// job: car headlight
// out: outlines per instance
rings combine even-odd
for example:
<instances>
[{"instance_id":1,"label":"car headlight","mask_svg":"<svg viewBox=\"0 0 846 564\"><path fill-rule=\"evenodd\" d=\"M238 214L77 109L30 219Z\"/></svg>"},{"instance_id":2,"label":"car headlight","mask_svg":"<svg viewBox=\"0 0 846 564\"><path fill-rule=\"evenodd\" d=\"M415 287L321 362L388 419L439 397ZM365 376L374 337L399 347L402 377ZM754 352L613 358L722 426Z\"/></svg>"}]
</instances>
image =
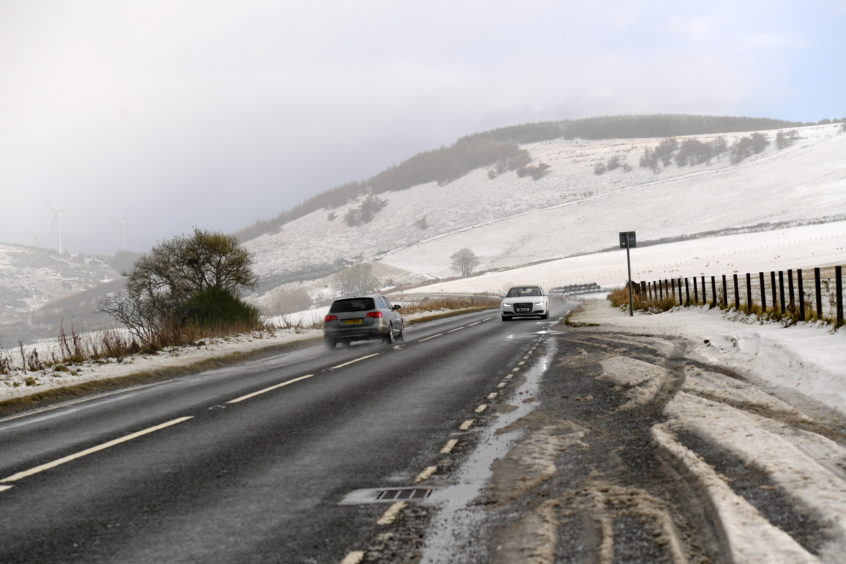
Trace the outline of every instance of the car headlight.
<instances>
[{"instance_id":1,"label":"car headlight","mask_svg":"<svg viewBox=\"0 0 846 564\"><path fill-rule=\"evenodd\" d=\"M535 300L534 305L544 305L544 301L540 300L542 301L536 301Z\"/></svg>"},{"instance_id":2,"label":"car headlight","mask_svg":"<svg viewBox=\"0 0 846 564\"><path fill-rule=\"evenodd\" d=\"M512 304L508 303L502 303L502 308L504 309L508 309L512 308Z\"/></svg>"}]
</instances>

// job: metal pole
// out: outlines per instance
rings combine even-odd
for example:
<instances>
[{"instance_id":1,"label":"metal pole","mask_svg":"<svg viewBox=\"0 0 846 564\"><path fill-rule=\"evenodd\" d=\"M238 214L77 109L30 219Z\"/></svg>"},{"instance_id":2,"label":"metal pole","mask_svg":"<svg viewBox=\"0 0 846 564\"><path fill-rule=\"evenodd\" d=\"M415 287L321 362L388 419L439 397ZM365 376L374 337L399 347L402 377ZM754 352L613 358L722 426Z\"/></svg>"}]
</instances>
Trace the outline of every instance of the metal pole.
<instances>
[{"instance_id":1,"label":"metal pole","mask_svg":"<svg viewBox=\"0 0 846 564\"><path fill-rule=\"evenodd\" d=\"M630 310L630 317L633 317L633 300L632 289L631 272L630 255L630 251L628 243L626 245L627 258L628 278L628 284L627 288L629 300Z\"/></svg>"}]
</instances>

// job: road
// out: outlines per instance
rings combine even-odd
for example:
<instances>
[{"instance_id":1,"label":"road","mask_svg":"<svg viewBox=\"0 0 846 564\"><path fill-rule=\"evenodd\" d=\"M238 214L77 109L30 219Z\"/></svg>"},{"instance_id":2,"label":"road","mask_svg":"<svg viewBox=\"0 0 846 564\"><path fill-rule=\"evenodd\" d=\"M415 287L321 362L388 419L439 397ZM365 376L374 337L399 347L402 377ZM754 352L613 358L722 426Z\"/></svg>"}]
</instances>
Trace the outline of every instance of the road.
<instances>
[{"instance_id":1,"label":"road","mask_svg":"<svg viewBox=\"0 0 846 564\"><path fill-rule=\"evenodd\" d=\"M438 468L439 451L452 439L461 440L490 415L479 406L529 352L546 330L571 306L553 301L553 319L501 322L495 310L408 327L405 341L396 345L365 344L331 352L316 346L221 369L118 392L34 414L0 420L0 562L336 562L373 539L375 522L385 513L385 503L341 504L347 495L360 489L410 486Z\"/></svg>"}]
</instances>

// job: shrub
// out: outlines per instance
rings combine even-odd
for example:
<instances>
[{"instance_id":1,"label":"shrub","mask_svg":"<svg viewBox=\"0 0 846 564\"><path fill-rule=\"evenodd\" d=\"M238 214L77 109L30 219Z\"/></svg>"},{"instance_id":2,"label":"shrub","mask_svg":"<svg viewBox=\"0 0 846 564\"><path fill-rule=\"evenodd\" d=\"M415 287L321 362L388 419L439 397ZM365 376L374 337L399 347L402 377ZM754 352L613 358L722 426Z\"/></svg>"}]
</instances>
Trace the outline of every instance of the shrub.
<instances>
[{"instance_id":1,"label":"shrub","mask_svg":"<svg viewBox=\"0 0 846 564\"><path fill-rule=\"evenodd\" d=\"M245 330L250 330L260 327L261 323L259 311L236 296L229 290L212 287L197 293L178 307L177 318L181 328L189 327L199 329L203 331L216 331L223 328L239 327Z\"/></svg>"}]
</instances>

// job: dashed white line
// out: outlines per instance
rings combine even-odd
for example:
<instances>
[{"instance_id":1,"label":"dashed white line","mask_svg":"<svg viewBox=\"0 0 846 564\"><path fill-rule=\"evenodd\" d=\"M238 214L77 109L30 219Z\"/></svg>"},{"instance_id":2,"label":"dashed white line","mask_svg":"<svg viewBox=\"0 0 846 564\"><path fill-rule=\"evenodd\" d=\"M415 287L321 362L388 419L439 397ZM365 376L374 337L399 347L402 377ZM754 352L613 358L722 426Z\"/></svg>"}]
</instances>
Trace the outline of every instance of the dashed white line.
<instances>
[{"instance_id":1,"label":"dashed white line","mask_svg":"<svg viewBox=\"0 0 846 564\"><path fill-rule=\"evenodd\" d=\"M519 372L520 368L518 367L516 367L512 369L512 372Z\"/></svg>"},{"instance_id":2,"label":"dashed white line","mask_svg":"<svg viewBox=\"0 0 846 564\"><path fill-rule=\"evenodd\" d=\"M497 394L499 393L493 392L487 395L487 399L490 400L497 399L495 398L499 395Z\"/></svg>"},{"instance_id":3,"label":"dashed white line","mask_svg":"<svg viewBox=\"0 0 846 564\"><path fill-rule=\"evenodd\" d=\"M286 381L263 389L231 400L226 402L228 404L234 404L283 387L313 377L313 374L309 374Z\"/></svg>"},{"instance_id":4,"label":"dashed white line","mask_svg":"<svg viewBox=\"0 0 846 564\"><path fill-rule=\"evenodd\" d=\"M427 341L444 335L444 333L440 333L421 339L420 339L417 341L418 343Z\"/></svg>"},{"instance_id":5,"label":"dashed white line","mask_svg":"<svg viewBox=\"0 0 846 564\"><path fill-rule=\"evenodd\" d=\"M382 353L374 353L372 354L363 356L347 362L332 367L328 370L335 370L357 363L367 359L375 357L380 355Z\"/></svg>"},{"instance_id":6,"label":"dashed white line","mask_svg":"<svg viewBox=\"0 0 846 564\"><path fill-rule=\"evenodd\" d=\"M525 365L525 361L522 361L522 360L518 362L518 365L523 366L521 365Z\"/></svg>"},{"instance_id":7,"label":"dashed white line","mask_svg":"<svg viewBox=\"0 0 846 564\"><path fill-rule=\"evenodd\" d=\"M501 382L496 386L499 388L504 388L507 384L507 382Z\"/></svg>"},{"instance_id":8,"label":"dashed white line","mask_svg":"<svg viewBox=\"0 0 846 564\"><path fill-rule=\"evenodd\" d=\"M461 327L455 328L447 331L446 333L450 333L462 330L466 327L463 326Z\"/></svg>"},{"instance_id":9,"label":"dashed white line","mask_svg":"<svg viewBox=\"0 0 846 564\"><path fill-rule=\"evenodd\" d=\"M437 470L437 466L428 466L415 478L414 483L418 483L426 480L432 476Z\"/></svg>"},{"instance_id":10,"label":"dashed white line","mask_svg":"<svg viewBox=\"0 0 846 564\"><path fill-rule=\"evenodd\" d=\"M475 326L481 323L483 321L478 321L470 324L468 324L468 328L469 327Z\"/></svg>"},{"instance_id":11,"label":"dashed white line","mask_svg":"<svg viewBox=\"0 0 846 564\"><path fill-rule=\"evenodd\" d=\"M348 553L345 557L341 562L341 564L360 564L363 560L365 555L365 551L353 551Z\"/></svg>"},{"instance_id":12,"label":"dashed white line","mask_svg":"<svg viewBox=\"0 0 846 564\"><path fill-rule=\"evenodd\" d=\"M13 488L15 486L7 485L0 485L0 492L6 491Z\"/></svg>"},{"instance_id":13,"label":"dashed white line","mask_svg":"<svg viewBox=\"0 0 846 564\"><path fill-rule=\"evenodd\" d=\"M505 376L506 381L507 380L511 380L513 376L513 374L509 374Z\"/></svg>"},{"instance_id":14,"label":"dashed white line","mask_svg":"<svg viewBox=\"0 0 846 564\"><path fill-rule=\"evenodd\" d=\"M101 444L61 458L12 475L1 480L0 482L13 482L86 456L132 440L140 437L192 419L192 416L186 416L169 421Z\"/></svg>"},{"instance_id":15,"label":"dashed white line","mask_svg":"<svg viewBox=\"0 0 846 564\"><path fill-rule=\"evenodd\" d=\"M396 502L389 507L375 524L383 526L392 524L395 520L400 512L407 506L407 502Z\"/></svg>"},{"instance_id":16,"label":"dashed white line","mask_svg":"<svg viewBox=\"0 0 846 564\"><path fill-rule=\"evenodd\" d=\"M485 404L481 404L475 409L475 413L480 414L485 411L485 410L487 407L487 405Z\"/></svg>"},{"instance_id":17,"label":"dashed white line","mask_svg":"<svg viewBox=\"0 0 846 564\"><path fill-rule=\"evenodd\" d=\"M440 454L449 454L457 444L458 443L458 439L450 439L444 446L440 451Z\"/></svg>"},{"instance_id":18,"label":"dashed white line","mask_svg":"<svg viewBox=\"0 0 846 564\"><path fill-rule=\"evenodd\" d=\"M487 317L485 318L484 318L480 321L487 321L491 319L493 319L493 317Z\"/></svg>"},{"instance_id":19,"label":"dashed white line","mask_svg":"<svg viewBox=\"0 0 846 564\"><path fill-rule=\"evenodd\" d=\"M469 429L474 424L475 420L473 419L468 419L463 422L459 427L460 431L465 431Z\"/></svg>"}]
</instances>

